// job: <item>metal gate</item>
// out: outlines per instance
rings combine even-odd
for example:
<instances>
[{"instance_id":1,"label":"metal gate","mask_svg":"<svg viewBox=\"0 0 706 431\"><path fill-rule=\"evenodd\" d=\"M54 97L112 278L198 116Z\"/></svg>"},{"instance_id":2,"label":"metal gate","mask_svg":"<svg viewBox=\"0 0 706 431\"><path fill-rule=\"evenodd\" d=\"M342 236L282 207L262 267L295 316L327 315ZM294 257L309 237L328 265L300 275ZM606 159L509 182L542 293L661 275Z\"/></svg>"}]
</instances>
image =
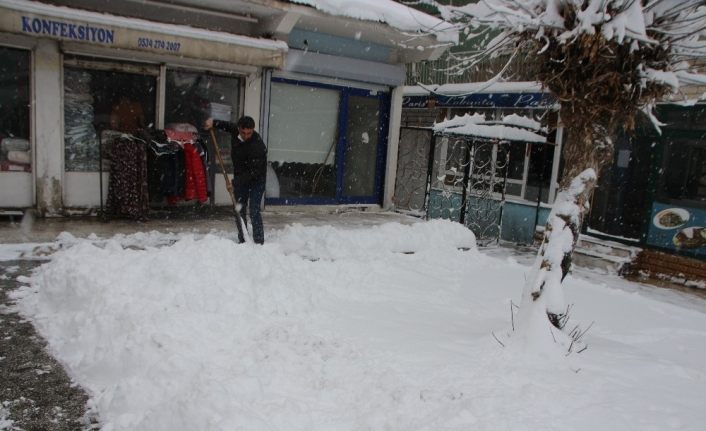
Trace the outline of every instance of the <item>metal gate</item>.
<instances>
[{"instance_id":1,"label":"metal gate","mask_svg":"<svg viewBox=\"0 0 706 431\"><path fill-rule=\"evenodd\" d=\"M403 128L401 134L395 200L398 210L417 211L428 218L442 218L460 222L470 228L476 236L478 245L483 246L499 240L501 233L502 212L505 195L505 187L510 155L508 142L467 136L433 135L430 129L411 129Z\"/></svg>"},{"instance_id":2,"label":"metal gate","mask_svg":"<svg viewBox=\"0 0 706 431\"><path fill-rule=\"evenodd\" d=\"M402 127L400 133L400 140L398 148L398 157L394 201L397 210L419 216L426 216L426 202L430 171L430 160L432 140L432 130L428 128L422 128Z\"/></svg>"}]
</instances>

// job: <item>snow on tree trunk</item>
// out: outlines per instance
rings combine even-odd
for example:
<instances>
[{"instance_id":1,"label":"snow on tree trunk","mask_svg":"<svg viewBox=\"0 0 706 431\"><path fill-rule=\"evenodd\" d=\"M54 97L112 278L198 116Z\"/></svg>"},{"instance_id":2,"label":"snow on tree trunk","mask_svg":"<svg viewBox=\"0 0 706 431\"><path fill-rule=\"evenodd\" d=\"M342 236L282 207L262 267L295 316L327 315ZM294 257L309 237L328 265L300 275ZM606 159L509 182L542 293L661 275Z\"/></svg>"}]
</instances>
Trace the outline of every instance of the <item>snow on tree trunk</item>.
<instances>
[{"instance_id":1,"label":"snow on tree trunk","mask_svg":"<svg viewBox=\"0 0 706 431\"><path fill-rule=\"evenodd\" d=\"M524 287L521 308L530 307L538 307L544 311L553 325L559 328L563 327L562 320L566 312L566 308L561 284L570 269L572 254L579 236L581 223L585 214L589 208L588 200L596 182L597 176L594 169L590 168L580 173L571 183L568 188L560 190L546 224L544 234L544 239L541 245L530 275Z\"/></svg>"}]
</instances>

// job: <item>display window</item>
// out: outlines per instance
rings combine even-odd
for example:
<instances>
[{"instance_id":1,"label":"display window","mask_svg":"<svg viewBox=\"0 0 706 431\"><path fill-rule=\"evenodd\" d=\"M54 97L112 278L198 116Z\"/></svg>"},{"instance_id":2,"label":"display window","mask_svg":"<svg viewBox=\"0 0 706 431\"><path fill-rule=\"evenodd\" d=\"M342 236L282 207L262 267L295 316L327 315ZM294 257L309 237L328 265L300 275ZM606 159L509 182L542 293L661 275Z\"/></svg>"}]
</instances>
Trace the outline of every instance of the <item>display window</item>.
<instances>
[{"instance_id":1,"label":"display window","mask_svg":"<svg viewBox=\"0 0 706 431\"><path fill-rule=\"evenodd\" d=\"M242 113L241 105L242 79L236 76L216 75L209 72L158 65L80 56L66 55L64 59L63 79L64 89L64 162L67 184L64 190L65 205L80 207L100 203L100 212L137 219L145 218L149 209L202 204L215 202L215 159L209 134L203 133L203 123L208 118L234 123ZM230 153L231 134L215 129L227 171L232 171Z\"/></svg>"},{"instance_id":2,"label":"display window","mask_svg":"<svg viewBox=\"0 0 706 431\"><path fill-rule=\"evenodd\" d=\"M240 95L241 79L237 77L216 75L208 73L174 69L167 69L166 74L165 109L164 116L165 129L177 125L189 124L200 130L207 117L222 121L235 122L242 115L240 109ZM232 163L230 155L230 145L232 137L229 132L216 128L214 130L227 172L232 173Z\"/></svg>"},{"instance_id":3,"label":"display window","mask_svg":"<svg viewBox=\"0 0 706 431\"><path fill-rule=\"evenodd\" d=\"M279 195L270 203L378 203L381 197L383 165L386 147L386 120L389 109L389 93L347 87L281 79L272 79L268 135L268 159L271 163L273 174L279 188Z\"/></svg>"},{"instance_id":4,"label":"display window","mask_svg":"<svg viewBox=\"0 0 706 431\"><path fill-rule=\"evenodd\" d=\"M699 208L706 208L706 105L698 104L692 107L684 107L672 105L662 105L658 107L658 118L664 123L663 130L664 153L658 193L658 198L664 201Z\"/></svg>"},{"instance_id":5,"label":"display window","mask_svg":"<svg viewBox=\"0 0 706 431\"><path fill-rule=\"evenodd\" d=\"M30 51L0 46L0 171L10 171L31 172L32 168L30 137L30 70L31 60Z\"/></svg>"},{"instance_id":6,"label":"display window","mask_svg":"<svg viewBox=\"0 0 706 431\"><path fill-rule=\"evenodd\" d=\"M536 144L512 142L508 147L509 154L507 174L505 185L505 196L512 196L529 201L536 202L541 195L541 202L550 203L551 178L555 147L556 129L547 136L547 144ZM514 114L523 116L539 122L546 128L557 123L557 115L543 110L493 109L485 108L481 109L471 108L462 109L456 108L451 110L451 117L460 116L467 114L483 114L489 120L495 119L499 121L506 115ZM489 160L493 157L497 157L495 148L492 153L488 150L488 154L478 154L477 156Z\"/></svg>"},{"instance_id":7,"label":"display window","mask_svg":"<svg viewBox=\"0 0 706 431\"><path fill-rule=\"evenodd\" d=\"M706 207L706 140L702 138L671 138L667 143L665 157L664 173L661 192L662 196L671 202L680 201L691 206Z\"/></svg>"},{"instance_id":8,"label":"display window","mask_svg":"<svg viewBox=\"0 0 706 431\"><path fill-rule=\"evenodd\" d=\"M118 133L136 134L139 130L169 129L173 127L182 130L187 127L191 130L200 129L208 116L220 120L235 122L240 114L240 78L214 75L207 72L167 69L165 73L165 91L163 96L158 93L159 67L125 62L115 62L73 57L65 59L64 80L65 170L71 172L93 172L99 169L99 152L103 154L104 170L108 166L106 142L99 150L98 142L113 137ZM227 167L231 172L230 149L231 135L227 132L216 130L217 138ZM164 97L163 128L157 125L158 111L158 99Z\"/></svg>"},{"instance_id":9,"label":"display window","mask_svg":"<svg viewBox=\"0 0 706 431\"><path fill-rule=\"evenodd\" d=\"M156 115L157 68L153 68L152 74L143 73L150 70L140 67L96 61L85 61L68 59L66 63L71 65L64 68L64 134L65 170L69 172L95 172L99 170L101 156L105 159L107 155L106 147L98 148L105 131L133 134L138 131L154 127Z\"/></svg>"}]
</instances>

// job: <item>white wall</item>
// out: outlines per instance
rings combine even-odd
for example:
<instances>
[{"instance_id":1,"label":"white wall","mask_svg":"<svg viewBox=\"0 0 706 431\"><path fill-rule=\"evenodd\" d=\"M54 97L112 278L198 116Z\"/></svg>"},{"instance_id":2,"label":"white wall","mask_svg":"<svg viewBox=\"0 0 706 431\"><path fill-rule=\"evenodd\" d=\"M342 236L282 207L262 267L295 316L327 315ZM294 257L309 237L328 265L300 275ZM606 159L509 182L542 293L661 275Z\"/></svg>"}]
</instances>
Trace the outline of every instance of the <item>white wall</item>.
<instances>
[{"instance_id":1,"label":"white wall","mask_svg":"<svg viewBox=\"0 0 706 431\"><path fill-rule=\"evenodd\" d=\"M0 207L7 208L24 208L33 206L32 179L32 174L25 172L0 172Z\"/></svg>"},{"instance_id":2,"label":"white wall","mask_svg":"<svg viewBox=\"0 0 706 431\"><path fill-rule=\"evenodd\" d=\"M385 185L384 187L382 209L393 209L393 199L395 188L395 184L397 169L399 141L402 111L402 105L404 86L399 86L394 88L391 94L391 99L388 138L388 147L385 171L384 179Z\"/></svg>"},{"instance_id":3,"label":"white wall","mask_svg":"<svg viewBox=\"0 0 706 431\"><path fill-rule=\"evenodd\" d=\"M33 104L34 152L36 179L36 190L37 208L41 214L49 216L61 215L63 208L62 179L63 173L63 123L61 54L57 42L46 39L38 39L34 57L33 90L34 99Z\"/></svg>"}]
</instances>

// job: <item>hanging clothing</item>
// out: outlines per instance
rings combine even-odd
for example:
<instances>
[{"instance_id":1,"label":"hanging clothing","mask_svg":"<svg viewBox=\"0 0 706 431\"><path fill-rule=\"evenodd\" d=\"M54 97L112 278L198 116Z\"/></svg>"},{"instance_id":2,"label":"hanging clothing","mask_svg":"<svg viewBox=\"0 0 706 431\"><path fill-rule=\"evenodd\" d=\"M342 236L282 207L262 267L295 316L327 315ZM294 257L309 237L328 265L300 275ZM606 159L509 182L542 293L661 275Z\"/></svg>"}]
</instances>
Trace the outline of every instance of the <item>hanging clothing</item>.
<instances>
[{"instance_id":1,"label":"hanging clothing","mask_svg":"<svg viewBox=\"0 0 706 431\"><path fill-rule=\"evenodd\" d=\"M191 200L195 199L202 203L207 202L207 187L206 174L202 160L195 146L191 143L184 143L184 149L186 172L186 178L184 196L184 200Z\"/></svg>"},{"instance_id":2,"label":"hanging clothing","mask_svg":"<svg viewBox=\"0 0 706 431\"><path fill-rule=\"evenodd\" d=\"M207 196L213 196L213 181L211 177L211 161L209 157L208 147L206 142L202 139L198 138L193 144L196 150L200 157L204 170L206 181L206 190Z\"/></svg>"},{"instance_id":3,"label":"hanging clothing","mask_svg":"<svg viewBox=\"0 0 706 431\"><path fill-rule=\"evenodd\" d=\"M182 149L177 143L167 141L165 136L159 140L159 135L155 133L155 137L149 141L148 148L148 177L150 200L154 202L160 201L171 196L182 196L184 192L185 172L185 168L184 153Z\"/></svg>"},{"instance_id":4,"label":"hanging clothing","mask_svg":"<svg viewBox=\"0 0 706 431\"><path fill-rule=\"evenodd\" d=\"M110 172L107 205L108 211L112 214L118 216L124 216L136 219L144 219L148 213L149 205L149 198L147 182L147 169L146 144L144 140L136 138L130 135L123 135L113 143L110 153Z\"/></svg>"}]
</instances>

